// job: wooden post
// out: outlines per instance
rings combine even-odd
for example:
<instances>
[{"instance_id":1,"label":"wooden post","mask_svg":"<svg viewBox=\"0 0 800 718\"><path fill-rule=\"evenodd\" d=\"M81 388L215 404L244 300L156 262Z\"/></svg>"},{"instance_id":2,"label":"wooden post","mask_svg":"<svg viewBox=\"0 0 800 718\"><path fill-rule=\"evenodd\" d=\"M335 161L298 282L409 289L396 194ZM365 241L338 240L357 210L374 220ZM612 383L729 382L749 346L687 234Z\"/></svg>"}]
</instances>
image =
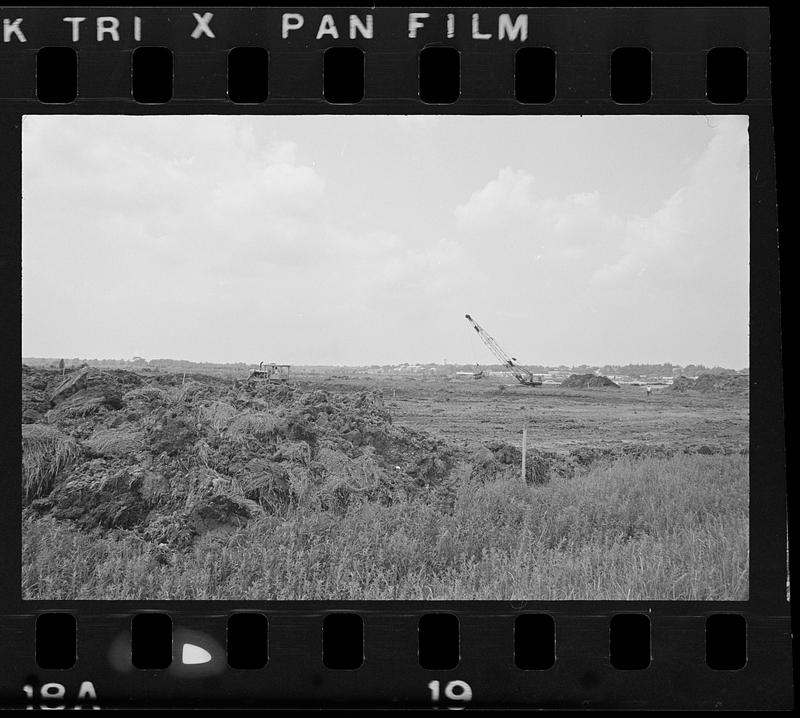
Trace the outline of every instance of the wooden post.
<instances>
[{"instance_id":1,"label":"wooden post","mask_svg":"<svg viewBox=\"0 0 800 718\"><path fill-rule=\"evenodd\" d=\"M523 485L527 485L526 478L526 460L527 438L527 423L523 423L522 440L522 460L521 464L522 478Z\"/></svg>"}]
</instances>

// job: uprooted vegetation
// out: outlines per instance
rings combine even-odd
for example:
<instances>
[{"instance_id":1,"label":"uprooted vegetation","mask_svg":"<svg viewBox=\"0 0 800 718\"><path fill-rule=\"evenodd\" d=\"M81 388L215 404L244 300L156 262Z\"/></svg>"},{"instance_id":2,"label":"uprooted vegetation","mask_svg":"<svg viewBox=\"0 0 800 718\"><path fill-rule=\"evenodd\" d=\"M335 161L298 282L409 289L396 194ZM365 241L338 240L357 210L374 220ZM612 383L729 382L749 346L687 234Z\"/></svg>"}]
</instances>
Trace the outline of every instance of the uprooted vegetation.
<instances>
[{"instance_id":1,"label":"uprooted vegetation","mask_svg":"<svg viewBox=\"0 0 800 718\"><path fill-rule=\"evenodd\" d=\"M511 535L547 537L553 521L564 527L574 512L574 492L587 481L623 504L622 513L635 515L632 499L645 497L632 478L662 468L660 490L665 496L683 461L707 462L691 465L693 474L732 462L746 470L746 456L687 456L671 447L624 445L613 449L584 447L565 453L528 448L523 485L520 446L495 440L456 447L431 434L394 424L379 391L336 393L314 388L193 376L84 369L63 379L57 371L23 369L23 493L26 561L25 598L441 598L483 597L478 574L461 588L448 584L462 565L486 574L496 560L498 576L511 569L502 562L512 561L518 570L533 570L530 560L511 552ZM598 536L566 534L546 541L548 551L577 550L580 541L647 542L656 534L644 522L640 532L604 513ZM529 576L495 598L532 590ZM349 545L358 556L348 562L325 551L342 552ZM60 566L71 567L72 578L57 589ZM739 588L728 586L715 597L742 597ZM121 584L112 587L108 577L122 573ZM440 566L434 558L443 552L451 556ZM713 506L700 522L716 520ZM336 577L325 573L336 557ZM243 565L254 569L250 579L241 573ZM289 581L286 574L294 569L303 575ZM728 539L715 535L715 551ZM266 586L270 580L281 581L282 589ZM163 571L172 571L177 578L166 580ZM550 506L540 517L537 506ZM703 592L693 585L690 596ZM531 515L522 519L519 506Z\"/></svg>"},{"instance_id":2,"label":"uprooted vegetation","mask_svg":"<svg viewBox=\"0 0 800 718\"><path fill-rule=\"evenodd\" d=\"M26 419L39 418L37 422L23 424L23 496L30 511L72 521L82 528L133 528L153 540L184 548L197 536L210 530L234 528L257 516L278 514L298 506L311 509L343 511L353 501L375 501L386 505L435 488L446 493L459 474L459 458L443 441L412 429L394 426L379 394L366 392L348 397L319 390L299 391L290 386L222 380L214 377L177 378L166 374L147 380L131 372L84 370L62 381L57 375L42 378L27 371L28 393L23 380L23 403Z\"/></svg>"}]
</instances>

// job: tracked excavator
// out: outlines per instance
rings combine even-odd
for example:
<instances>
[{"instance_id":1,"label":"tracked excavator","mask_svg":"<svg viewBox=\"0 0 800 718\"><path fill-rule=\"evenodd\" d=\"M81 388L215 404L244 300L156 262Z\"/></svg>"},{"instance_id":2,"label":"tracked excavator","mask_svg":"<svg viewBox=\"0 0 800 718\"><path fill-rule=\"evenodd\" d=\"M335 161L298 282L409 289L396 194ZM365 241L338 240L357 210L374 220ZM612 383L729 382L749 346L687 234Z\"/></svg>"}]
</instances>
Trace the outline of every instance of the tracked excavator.
<instances>
[{"instance_id":1,"label":"tracked excavator","mask_svg":"<svg viewBox=\"0 0 800 718\"><path fill-rule=\"evenodd\" d=\"M524 367L516 363L516 358L510 356L501 348L490 334L485 330L467 313L465 317L486 345L498 359L506 370L512 374L521 385L534 387L542 385L542 381L536 379L533 373Z\"/></svg>"}]
</instances>

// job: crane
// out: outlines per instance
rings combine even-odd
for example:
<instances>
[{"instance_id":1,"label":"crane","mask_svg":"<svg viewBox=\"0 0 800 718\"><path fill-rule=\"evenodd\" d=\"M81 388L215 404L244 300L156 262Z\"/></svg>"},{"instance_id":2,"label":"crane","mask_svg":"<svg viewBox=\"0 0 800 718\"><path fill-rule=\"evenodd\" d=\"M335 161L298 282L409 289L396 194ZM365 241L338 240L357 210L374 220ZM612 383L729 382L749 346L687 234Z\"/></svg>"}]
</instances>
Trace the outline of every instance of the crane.
<instances>
[{"instance_id":1,"label":"crane","mask_svg":"<svg viewBox=\"0 0 800 718\"><path fill-rule=\"evenodd\" d=\"M464 315L483 341L492 352L500 361L503 366L515 377L520 384L527 386L541 386L542 382L534 378L532 372L516 363L515 358L509 357L491 336L468 314Z\"/></svg>"}]
</instances>

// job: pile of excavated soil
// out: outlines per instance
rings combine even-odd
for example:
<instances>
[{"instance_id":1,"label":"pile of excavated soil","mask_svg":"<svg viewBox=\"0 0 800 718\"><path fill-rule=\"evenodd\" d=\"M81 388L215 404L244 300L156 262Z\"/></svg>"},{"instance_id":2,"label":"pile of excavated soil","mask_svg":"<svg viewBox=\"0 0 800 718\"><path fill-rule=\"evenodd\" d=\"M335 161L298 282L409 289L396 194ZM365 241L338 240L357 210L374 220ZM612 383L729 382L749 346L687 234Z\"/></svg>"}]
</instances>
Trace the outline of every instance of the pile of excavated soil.
<instances>
[{"instance_id":1,"label":"pile of excavated soil","mask_svg":"<svg viewBox=\"0 0 800 718\"><path fill-rule=\"evenodd\" d=\"M673 380L672 384L669 386L672 391L684 392L690 389L694 388L695 380L691 378L681 375Z\"/></svg>"},{"instance_id":2,"label":"pile of excavated soil","mask_svg":"<svg viewBox=\"0 0 800 718\"><path fill-rule=\"evenodd\" d=\"M122 404L121 396L126 391L141 384L143 379L133 372L123 370L105 371L84 367L63 377L58 369L36 369L22 365L22 424L31 424L44 421L47 414L52 408L59 407L65 411L92 412L92 406L106 405L112 408L121 408Z\"/></svg>"},{"instance_id":3,"label":"pile of excavated soil","mask_svg":"<svg viewBox=\"0 0 800 718\"><path fill-rule=\"evenodd\" d=\"M447 490L458 461L454 450L438 438L394 424L378 392L342 395L319 390L300 390L292 386L224 380L213 377L182 378L171 375L144 378L134 373L83 368L62 379L57 371L23 369L23 495L30 510L73 521L82 528L120 528L141 530L149 539L183 544L202 532L230 529L259 514L282 512L295 505L343 512L354 499L388 503L424 491Z\"/></svg>"},{"instance_id":4,"label":"pile of excavated soil","mask_svg":"<svg viewBox=\"0 0 800 718\"><path fill-rule=\"evenodd\" d=\"M732 393L744 393L749 391L749 376L734 374L715 374L708 373L699 375L695 381L694 388L701 392L707 393L711 392Z\"/></svg>"},{"instance_id":5,"label":"pile of excavated soil","mask_svg":"<svg viewBox=\"0 0 800 718\"><path fill-rule=\"evenodd\" d=\"M691 389L704 393L744 394L749 392L749 376L736 374L724 374L704 373L693 379L683 376L676 378L671 386L671 390L682 392Z\"/></svg>"},{"instance_id":6,"label":"pile of excavated soil","mask_svg":"<svg viewBox=\"0 0 800 718\"><path fill-rule=\"evenodd\" d=\"M619 385L614 382L606 376L591 374L573 374L561 383L560 387L571 388L595 388L610 387L619 388Z\"/></svg>"}]
</instances>

